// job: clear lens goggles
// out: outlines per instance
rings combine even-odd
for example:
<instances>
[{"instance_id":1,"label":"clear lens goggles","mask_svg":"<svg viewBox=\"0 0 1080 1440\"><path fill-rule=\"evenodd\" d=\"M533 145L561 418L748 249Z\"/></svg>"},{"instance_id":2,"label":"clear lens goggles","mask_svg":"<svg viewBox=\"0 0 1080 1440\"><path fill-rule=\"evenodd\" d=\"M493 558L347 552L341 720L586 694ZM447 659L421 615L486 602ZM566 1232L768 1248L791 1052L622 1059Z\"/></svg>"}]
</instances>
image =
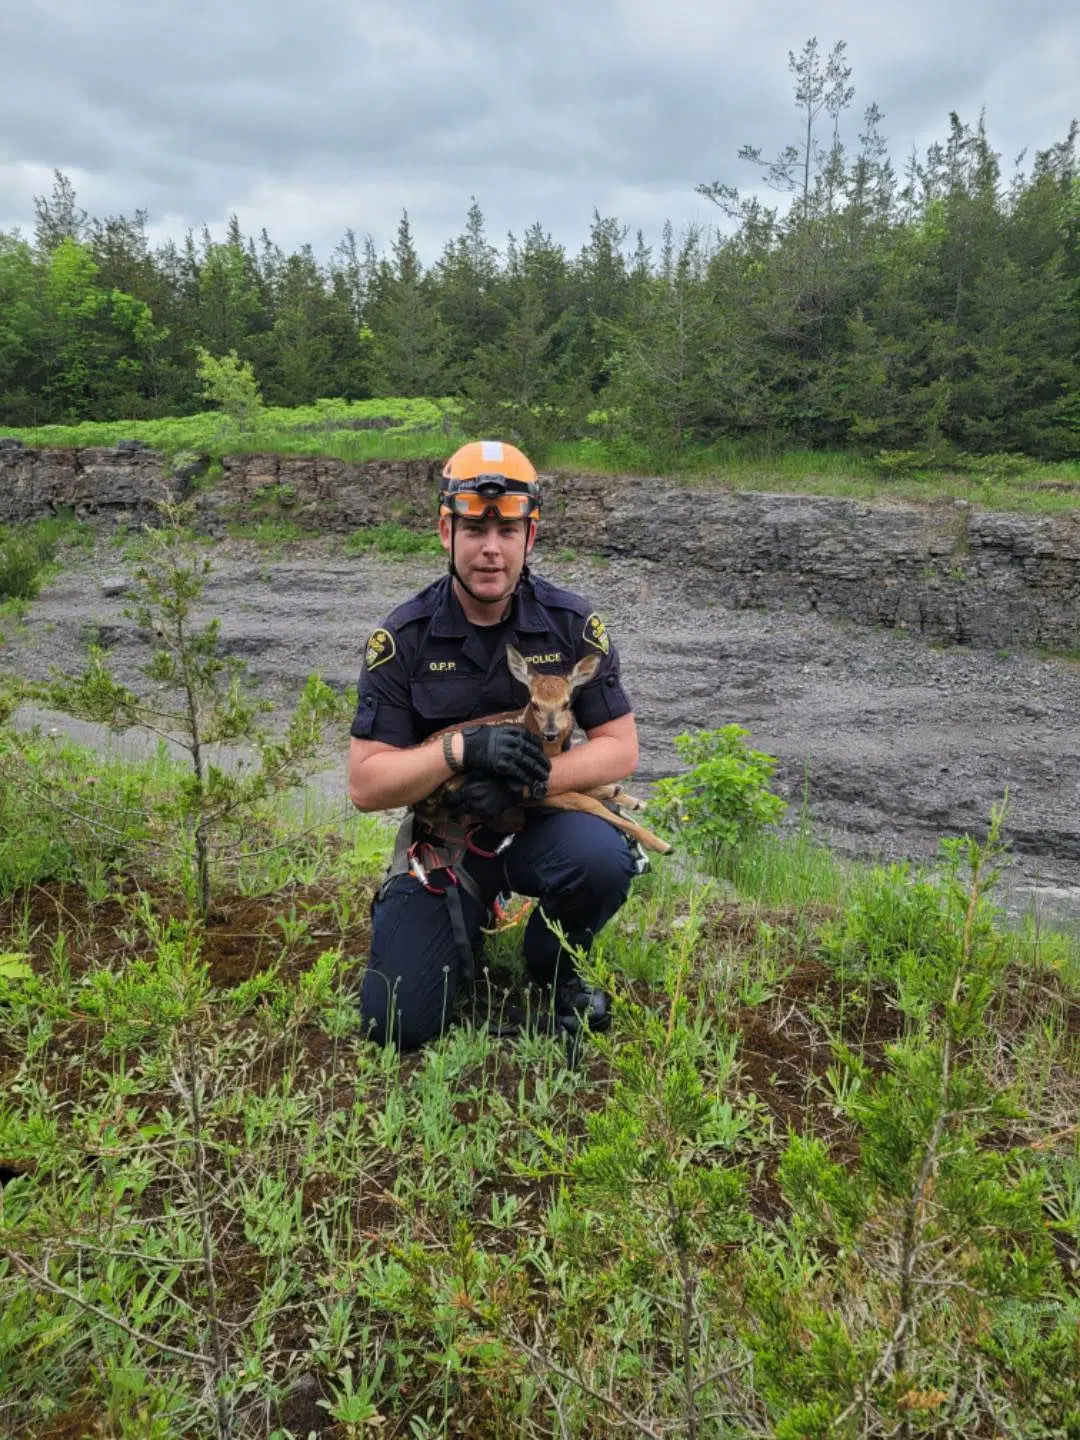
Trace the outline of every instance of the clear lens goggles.
<instances>
[{"instance_id":1,"label":"clear lens goggles","mask_svg":"<svg viewBox=\"0 0 1080 1440\"><path fill-rule=\"evenodd\" d=\"M526 519L536 513L538 507L535 497L523 492L508 492L492 495L483 495L476 491L457 490L443 498L443 508L446 513L472 519L482 519L492 515L508 520Z\"/></svg>"}]
</instances>

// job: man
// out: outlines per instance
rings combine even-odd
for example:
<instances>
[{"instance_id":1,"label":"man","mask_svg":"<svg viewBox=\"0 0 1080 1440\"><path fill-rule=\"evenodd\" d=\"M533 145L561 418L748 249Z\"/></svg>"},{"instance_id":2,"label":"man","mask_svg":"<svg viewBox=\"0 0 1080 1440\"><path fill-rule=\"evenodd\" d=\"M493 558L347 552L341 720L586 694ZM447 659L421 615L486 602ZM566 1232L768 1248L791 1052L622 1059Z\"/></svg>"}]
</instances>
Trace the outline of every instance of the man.
<instances>
[{"instance_id":1,"label":"man","mask_svg":"<svg viewBox=\"0 0 1080 1440\"><path fill-rule=\"evenodd\" d=\"M457 987L471 981L472 956L497 895L507 890L539 899L525 931L524 952L529 980L552 991L556 1019L602 1029L609 1021L608 996L583 982L549 922L561 926L569 944L587 950L595 934L622 905L639 865L625 836L594 815L529 808L523 829L509 839L486 825L520 802L523 789L535 798L626 779L637 768L638 746L632 706L621 686L617 653L600 618L582 598L531 575L528 566L541 508L536 471L521 451L500 441L465 444L446 463L440 493L439 536L449 558L449 573L392 612L368 639L351 742L349 777L351 801L364 812L416 805L456 772L465 776L458 794L462 823L451 836L412 833L406 821L391 871L373 906L371 952L360 998L373 1039L414 1049L442 1032L451 1018ZM538 737L517 726L476 726L424 746L425 738L460 722L522 707L525 699L506 662L508 642L539 670L562 674L587 653L600 658L594 677L576 692L572 710L587 740L547 760Z\"/></svg>"}]
</instances>

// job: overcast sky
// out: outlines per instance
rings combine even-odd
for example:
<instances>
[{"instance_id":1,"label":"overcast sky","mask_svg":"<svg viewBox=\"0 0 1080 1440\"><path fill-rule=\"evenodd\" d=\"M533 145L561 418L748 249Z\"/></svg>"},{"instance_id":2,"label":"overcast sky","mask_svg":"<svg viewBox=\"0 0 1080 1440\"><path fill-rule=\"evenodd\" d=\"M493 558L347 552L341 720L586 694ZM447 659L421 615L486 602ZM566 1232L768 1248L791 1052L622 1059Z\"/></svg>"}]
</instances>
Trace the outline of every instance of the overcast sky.
<instances>
[{"instance_id":1,"label":"overcast sky","mask_svg":"<svg viewBox=\"0 0 1080 1440\"><path fill-rule=\"evenodd\" d=\"M248 233L265 228L287 250L309 240L324 258L348 226L384 247L406 207L425 259L460 230L470 195L477 196L495 242L537 220L573 249L583 241L594 207L655 239L666 216L678 226L718 214L693 192L695 183L717 179L752 187L755 173L735 157L743 142L774 150L799 134L786 55L814 34L824 50L845 39L856 93L848 128L853 139L865 105L877 101L895 162L946 133L950 109L972 122L985 106L990 138L1008 168L1019 151L1048 147L1080 112L1080 4L1075 0L898 0L883 4L841 0L812 5L793 0L344 0L12 0L0 0L0 229L33 230L33 195L48 192L55 167L72 177L82 206L98 216L146 208L156 237L207 223L217 234L233 210Z\"/></svg>"}]
</instances>

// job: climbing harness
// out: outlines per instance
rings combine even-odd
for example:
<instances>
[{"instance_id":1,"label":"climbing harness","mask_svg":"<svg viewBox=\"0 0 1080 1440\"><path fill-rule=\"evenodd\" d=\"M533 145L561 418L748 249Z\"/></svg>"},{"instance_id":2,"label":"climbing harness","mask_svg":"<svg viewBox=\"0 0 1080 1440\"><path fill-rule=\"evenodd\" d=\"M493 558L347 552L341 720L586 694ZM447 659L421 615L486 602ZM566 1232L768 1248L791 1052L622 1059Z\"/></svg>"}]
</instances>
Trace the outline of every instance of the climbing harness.
<instances>
[{"instance_id":1,"label":"climbing harness","mask_svg":"<svg viewBox=\"0 0 1080 1440\"><path fill-rule=\"evenodd\" d=\"M464 863L469 853L483 859L493 859L507 849L514 839L513 834L507 834L493 850L482 849L473 838L478 826L455 826L452 834L436 836L428 833L415 839L415 814L410 810L399 827L390 866L376 899L382 899L394 879L403 874L412 875L428 893L445 898L453 936L461 965L462 982L470 988L474 980L474 957L468 934L460 893L462 889L483 909L484 900L479 887Z\"/></svg>"},{"instance_id":2,"label":"climbing harness","mask_svg":"<svg viewBox=\"0 0 1080 1440\"><path fill-rule=\"evenodd\" d=\"M464 890L483 910L487 908L481 890L465 864L469 854L488 861L507 851L516 836L507 833L492 850L482 848L474 837L480 826L450 823L449 833L438 835L426 830L418 836L414 811L409 810L399 827L389 868L374 901L382 900L397 876L410 875L430 894L445 899L455 946L459 956L461 983L467 990L474 990L475 959L465 920L460 891ZM563 1038L567 1066L572 1069L580 1064L583 1041L590 1027L579 1013L549 1014L552 1035ZM498 894L489 909L493 923L483 928L487 934L514 927L526 921L535 902L523 897L513 906L510 895ZM521 1021L504 1022L489 1017L489 1029L493 1035L514 1035L533 1019L543 1022L545 1014L525 1012ZM649 858L641 845L630 837L625 836L637 876L650 869Z\"/></svg>"}]
</instances>

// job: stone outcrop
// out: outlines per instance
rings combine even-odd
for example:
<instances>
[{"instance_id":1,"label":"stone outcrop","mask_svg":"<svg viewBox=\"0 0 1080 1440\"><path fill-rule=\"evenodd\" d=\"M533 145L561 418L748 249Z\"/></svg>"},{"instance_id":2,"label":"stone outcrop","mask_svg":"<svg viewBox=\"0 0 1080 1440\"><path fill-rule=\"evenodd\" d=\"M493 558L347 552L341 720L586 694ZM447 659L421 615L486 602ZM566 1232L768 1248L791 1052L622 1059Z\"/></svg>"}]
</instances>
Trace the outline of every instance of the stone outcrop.
<instances>
[{"instance_id":1,"label":"stone outcrop","mask_svg":"<svg viewBox=\"0 0 1080 1440\"><path fill-rule=\"evenodd\" d=\"M0 439L0 524L19 523L69 507L81 516L146 517L153 513L154 501L176 495L178 483L171 475L171 468L160 454L132 442L109 448L57 449L30 450L11 440Z\"/></svg>"},{"instance_id":2,"label":"stone outcrop","mask_svg":"<svg viewBox=\"0 0 1080 1440\"><path fill-rule=\"evenodd\" d=\"M652 479L561 475L545 477L544 543L549 546L652 561L666 575L656 584L672 584L733 606L813 611L862 624L905 628L949 642L991 647L1035 644L1068 651L1080 644L1080 513L1049 515L983 512L960 503L922 506L725 490ZM0 523L21 522L68 506L85 517L132 524L152 516L154 500L195 495L202 525L215 534L237 519L287 518L304 531L326 534L389 521L426 529L433 515L439 466L431 461L370 462L359 466L329 458L250 455L224 457L221 474L208 477L208 457L165 458L130 441L114 448L33 451L0 439Z\"/></svg>"}]
</instances>

